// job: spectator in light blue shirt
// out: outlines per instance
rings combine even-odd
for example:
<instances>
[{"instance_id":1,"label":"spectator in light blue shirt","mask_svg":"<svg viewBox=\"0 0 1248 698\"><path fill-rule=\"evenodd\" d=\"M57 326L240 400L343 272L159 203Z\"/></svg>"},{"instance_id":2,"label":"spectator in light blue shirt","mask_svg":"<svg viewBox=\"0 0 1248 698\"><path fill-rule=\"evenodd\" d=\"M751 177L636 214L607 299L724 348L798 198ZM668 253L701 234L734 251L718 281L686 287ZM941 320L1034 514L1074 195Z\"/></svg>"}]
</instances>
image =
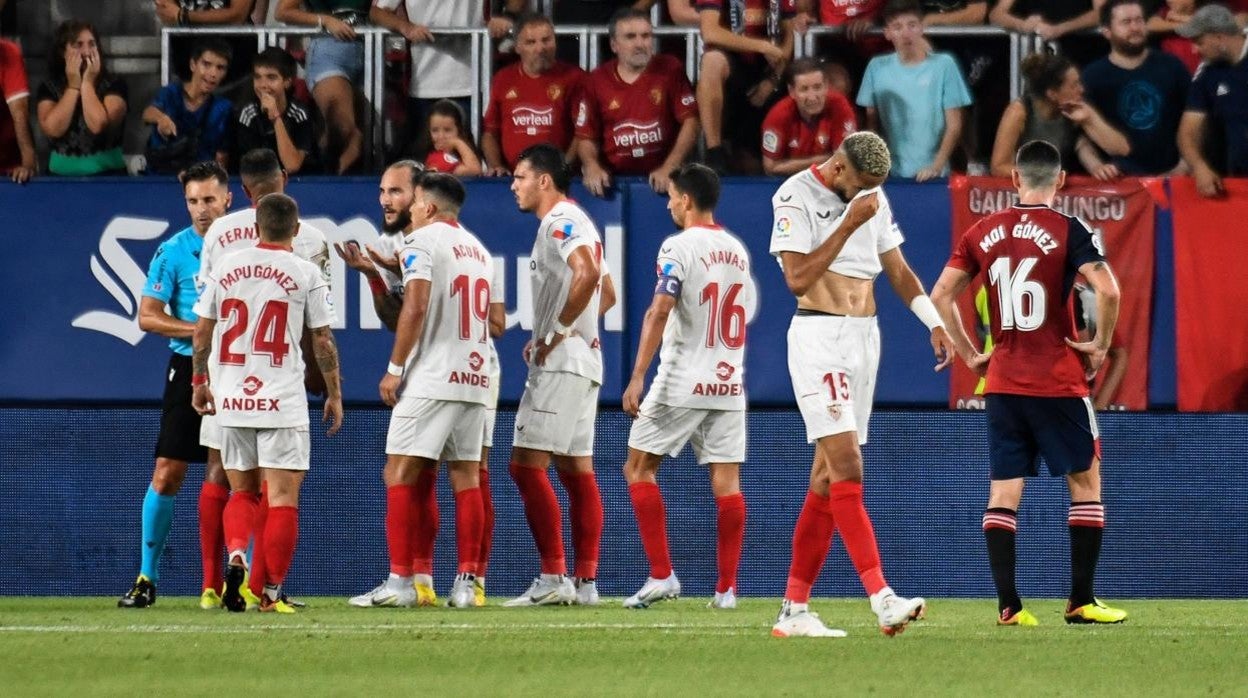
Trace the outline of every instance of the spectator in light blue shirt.
<instances>
[{"instance_id":1,"label":"spectator in light blue shirt","mask_svg":"<svg viewBox=\"0 0 1248 698\"><path fill-rule=\"evenodd\" d=\"M916 179L921 182L948 174L949 158L960 140L963 124L963 108L972 104L972 98L954 58L950 54L932 51L923 34L923 10L918 0L890 0L883 12L885 35L894 45L896 52L872 58L866 70L857 99L858 106L865 107L869 129L882 132L892 153L892 176Z\"/></svg>"}]
</instances>

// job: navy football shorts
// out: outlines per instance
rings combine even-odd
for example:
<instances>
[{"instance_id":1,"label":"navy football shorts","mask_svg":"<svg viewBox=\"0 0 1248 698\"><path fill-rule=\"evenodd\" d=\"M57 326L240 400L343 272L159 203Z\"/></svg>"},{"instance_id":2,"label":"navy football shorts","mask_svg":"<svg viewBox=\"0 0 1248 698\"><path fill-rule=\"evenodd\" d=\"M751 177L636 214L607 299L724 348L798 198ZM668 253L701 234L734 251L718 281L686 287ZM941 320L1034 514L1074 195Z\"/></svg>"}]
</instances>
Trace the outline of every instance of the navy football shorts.
<instances>
[{"instance_id":1,"label":"navy football shorts","mask_svg":"<svg viewBox=\"0 0 1248 698\"><path fill-rule=\"evenodd\" d=\"M1087 397L1040 397L1005 394L991 394L986 396L991 480L1002 480L1039 475L1039 460L1042 456L1052 477L1058 477L1085 471L1090 468L1094 458L1100 458L1099 433L1093 406Z\"/></svg>"}]
</instances>

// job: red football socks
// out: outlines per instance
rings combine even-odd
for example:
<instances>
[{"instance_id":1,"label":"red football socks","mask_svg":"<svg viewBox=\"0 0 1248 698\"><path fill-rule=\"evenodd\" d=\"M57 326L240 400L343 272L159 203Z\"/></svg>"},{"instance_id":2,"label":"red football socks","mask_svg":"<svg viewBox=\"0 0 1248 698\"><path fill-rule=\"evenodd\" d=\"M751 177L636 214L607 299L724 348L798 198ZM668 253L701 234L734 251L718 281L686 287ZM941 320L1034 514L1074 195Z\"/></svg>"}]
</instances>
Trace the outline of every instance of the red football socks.
<instances>
[{"instance_id":1,"label":"red football socks","mask_svg":"<svg viewBox=\"0 0 1248 698\"><path fill-rule=\"evenodd\" d=\"M484 513L480 489L476 487L456 492L456 533L459 574L477 574L480 552L480 543Z\"/></svg>"},{"instance_id":2,"label":"red football socks","mask_svg":"<svg viewBox=\"0 0 1248 698\"><path fill-rule=\"evenodd\" d=\"M836 528L842 535L848 553L868 596L873 595L888 586L883 575L876 541L871 522L864 505L862 483L853 481L840 481L830 484L828 508L834 518Z\"/></svg>"},{"instance_id":3,"label":"red football socks","mask_svg":"<svg viewBox=\"0 0 1248 698\"><path fill-rule=\"evenodd\" d=\"M223 583L222 550L224 543L223 513L230 495L228 488L217 484L205 481L201 486L198 501L199 537L200 542L203 577L203 588L221 589Z\"/></svg>"},{"instance_id":4,"label":"red football socks","mask_svg":"<svg viewBox=\"0 0 1248 698\"><path fill-rule=\"evenodd\" d=\"M414 494L415 486L395 485L387 488L387 506L385 523L391 573L403 577L410 577L413 573L411 562L413 558L413 537L412 532L416 527L414 520Z\"/></svg>"},{"instance_id":5,"label":"red football socks","mask_svg":"<svg viewBox=\"0 0 1248 698\"><path fill-rule=\"evenodd\" d=\"M266 526L269 507L267 494L268 490L267 482L262 482L259 502L253 524L252 556L249 581L249 587L255 596L261 596L265 582L267 556L264 543L264 531Z\"/></svg>"},{"instance_id":6,"label":"red football socks","mask_svg":"<svg viewBox=\"0 0 1248 698\"><path fill-rule=\"evenodd\" d=\"M531 468L512 462L509 471L519 490L528 523L541 559L541 572L545 574L566 574L566 565L562 537L561 513L559 504L545 469Z\"/></svg>"},{"instance_id":7,"label":"red football socks","mask_svg":"<svg viewBox=\"0 0 1248 698\"><path fill-rule=\"evenodd\" d=\"M488 567L493 535L495 514L490 487L489 471L481 468L479 475L480 490L483 508L483 515L482 528L477 575L482 577L486 576Z\"/></svg>"},{"instance_id":8,"label":"red football socks","mask_svg":"<svg viewBox=\"0 0 1248 698\"><path fill-rule=\"evenodd\" d=\"M629 493L643 546L650 565L650 576L656 579L665 579L672 574L672 568L666 531L665 510L661 493L657 483L637 482L629 485Z\"/></svg>"},{"instance_id":9,"label":"red football socks","mask_svg":"<svg viewBox=\"0 0 1248 698\"><path fill-rule=\"evenodd\" d=\"M281 586L293 559L298 535L298 508L289 506L269 507L264 538L267 558L266 585Z\"/></svg>"},{"instance_id":10,"label":"red football socks","mask_svg":"<svg viewBox=\"0 0 1248 698\"><path fill-rule=\"evenodd\" d=\"M828 498L809 491L795 526L792 547L792 558L785 595L786 600L796 603L808 603L811 591L831 547L835 526L828 504Z\"/></svg>"},{"instance_id":11,"label":"red football socks","mask_svg":"<svg viewBox=\"0 0 1248 698\"><path fill-rule=\"evenodd\" d=\"M573 547L575 558L574 577L588 579L595 579L598 564L600 543L603 529L604 511L596 478L594 472L567 472L559 471L559 478L568 493Z\"/></svg>"},{"instance_id":12,"label":"red football socks","mask_svg":"<svg viewBox=\"0 0 1248 698\"><path fill-rule=\"evenodd\" d=\"M410 550L412 557L412 574L432 574L433 564L434 548L439 527L440 514L436 494L437 468L422 468L419 471L412 494L414 501L414 518L411 522L414 527L412 531L413 538Z\"/></svg>"},{"instance_id":13,"label":"red football socks","mask_svg":"<svg viewBox=\"0 0 1248 698\"><path fill-rule=\"evenodd\" d=\"M718 572L717 593L723 593L736 587L738 567L742 552L745 528L746 510L745 501L741 492L716 498L717 510L717 550Z\"/></svg>"},{"instance_id":14,"label":"red football socks","mask_svg":"<svg viewBox=\"0 0 1248 698\"><path fill-rule=\"evenodd\" d=\"M252 537L254 522L259 503L259 498L258 494L242 491L235 491L230 496L223 513L223 524L227 546L227 554L246 549Z\"/></svg>"}]
</instances>

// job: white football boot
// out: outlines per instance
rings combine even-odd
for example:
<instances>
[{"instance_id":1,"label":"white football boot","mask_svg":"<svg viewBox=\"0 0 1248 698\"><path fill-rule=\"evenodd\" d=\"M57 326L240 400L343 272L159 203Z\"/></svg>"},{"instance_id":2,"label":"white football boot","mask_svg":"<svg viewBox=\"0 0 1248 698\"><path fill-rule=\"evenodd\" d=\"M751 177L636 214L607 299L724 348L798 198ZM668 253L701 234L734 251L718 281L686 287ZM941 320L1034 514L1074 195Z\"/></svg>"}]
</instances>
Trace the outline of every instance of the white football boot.
<instances>
[{"instance_id":1,"label":"white football boot","mask_svg":"<svg viewBox=\"0 0 1248 698\"><path fill-rule=\"evenodd\" d=\"M665 579L648 578L639 591L624 601L625 608L643 609L658 601L677 599L681 592L681 585L674 572Z\"/></svg>"},{"instance_id":2,"label":"white football boot","mask_svg":"<svg viewBox=\"0 0 1248 698\"><path fill-rule=\"evenodd\" d=\"M773 626L771 633L774 637L821 637L842 638L847 636L845 631L826 627L816 613L809 611L806 604L791 604L786 601L783 605L777 621Z\"/></svg>"},{"instance_id":3,"label":"white football boot","mask_svg":"<svg viewBox=\"0 0 1248 698\"><path fill-rule=\"evenodd\" d=\"M906 599L897 595L887 587L871 597L870 601L872 610L876 613L881 631L886 635L893 636L902 632L911 621L921 619L925 612L925 600L920 597Z\"/></svg>"},{"instance_id":4,"label":"white football boot","mask_svg":"<svg viewBox=\"0 0 1248 698\"><path fill-rule=\"evenodd\" d=\"M708 603L708 608L729 610L737 608L737 599L734 588L729 588L727 591L722 593L716 592L712 601Z\"/></svg>"},{"instance_id":5,"label":"white football boot","mask_svg":"<svg viewBox=\"0 0 1248 698\"><path fill-rule=\"evenodd\" d=\"M461 573L455 579L450 594L448 602L448 606L452 608L466 608L475 607L475 578L473 574Z\"/></svg>"},{"instance_id":6,"label":"white football boot","mask_svg":"<svg viewBox=\"0 0 1248 698\"><path fill-rule=\"evenodd\" d=\"M576 591L570 579L563 575L542 574L535 580L524 594L503 604L506 607L519 607L545 605L570 605L576 601Z\"/></svg>"},{"instance_id":7,"label":"white football boot","mask_svg":"<svg viewBox=\"0 0 1248 698\"><path fill-rule=\"evenodd\" d=\"M391 574L386 580L369 592L349 599L349 604L356 607L366 608L371 607L413 607L416 603L416 592L410 579Z\"/></svg>"},{"instance_id":8,"label":"white football boot","mask_svg":"<svg viewBox=\"0 0 1248 698\"><path fill-rule=\"evenodd\" d=\"M577 578L574 584L575 592L575 599L574 604L578 605L591 606L599 605L600 599L595 580Z\"/></svg>"}]
</instances>

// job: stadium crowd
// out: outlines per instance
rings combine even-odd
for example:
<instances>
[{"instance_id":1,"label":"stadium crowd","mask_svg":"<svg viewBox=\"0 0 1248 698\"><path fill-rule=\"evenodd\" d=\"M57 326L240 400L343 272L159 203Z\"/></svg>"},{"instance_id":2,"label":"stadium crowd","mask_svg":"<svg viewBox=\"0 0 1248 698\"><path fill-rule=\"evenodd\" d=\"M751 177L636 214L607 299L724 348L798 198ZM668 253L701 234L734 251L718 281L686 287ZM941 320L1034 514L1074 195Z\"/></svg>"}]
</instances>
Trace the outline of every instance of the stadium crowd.
<instances>
[{"instance_id":1,"label":"stadium crowd","mask_svg":"<svg viewBox=\"0 0 1248 698\"><path fill-rule=\"evenodd\" d=\"M1248 2L1208 3L1197 0L1075 0L1042 3L1020 0L746 0L743 11L725 0L683 0L620 2L558 1L543 15L531 0L421 2L386 0L152 0L153 17L165 26L198 27L281 24L319 29L321 33L258 52L251 34L174 36L169 55L179 78L139 105L123 76L111 71L97 31L89 19L67 18L57 28L33 101L19 45L0 40L0 83L9 109L0 114L0 171L20 183L39 173L69 176L124 173L172 174L199 160L213 159L235 172L242 154L260 146L273 149L290 175L365 173L403 156L459 177L510 173L521 150L539 141L556 144L593 193L603 194L616 176L644 176L661 193L673 168L686 161L702 161L719 173L789 175L826 158L848 134L862 127L882 133L893 154L892 176L922 181L958 172L1005 174L1017 145L1038 137L1056 143L1073 172L1101 178L1191 173L1203 195L1217 195L1223 177L1248 173L1248 111L1241 96ZM382 27L411 48L389 64L406 94L386 98L398 106L370 105L360 89L366 59L358 28ZM1022 61L1023 95L1010 102L1006 89L1010 80L999 37L927 35L926 28L985 25L1045 40L1050 48ZM486 29L494 42L494 73L479 125L471 122L473 37L445 29ZM575 37L555 37L558 26L607 23L612 57L589 72L575 64ZM696 26L705 48L695 72L653 28L656 16L662 24ZM364 126L375 108L395 123L383 153L370 156ZM143 159L122 152L127 111L140 106L145 134ZM813 56L795 59L795 42L819 24L844 30L821 35Z\"/></svg>"}]
</instances>

